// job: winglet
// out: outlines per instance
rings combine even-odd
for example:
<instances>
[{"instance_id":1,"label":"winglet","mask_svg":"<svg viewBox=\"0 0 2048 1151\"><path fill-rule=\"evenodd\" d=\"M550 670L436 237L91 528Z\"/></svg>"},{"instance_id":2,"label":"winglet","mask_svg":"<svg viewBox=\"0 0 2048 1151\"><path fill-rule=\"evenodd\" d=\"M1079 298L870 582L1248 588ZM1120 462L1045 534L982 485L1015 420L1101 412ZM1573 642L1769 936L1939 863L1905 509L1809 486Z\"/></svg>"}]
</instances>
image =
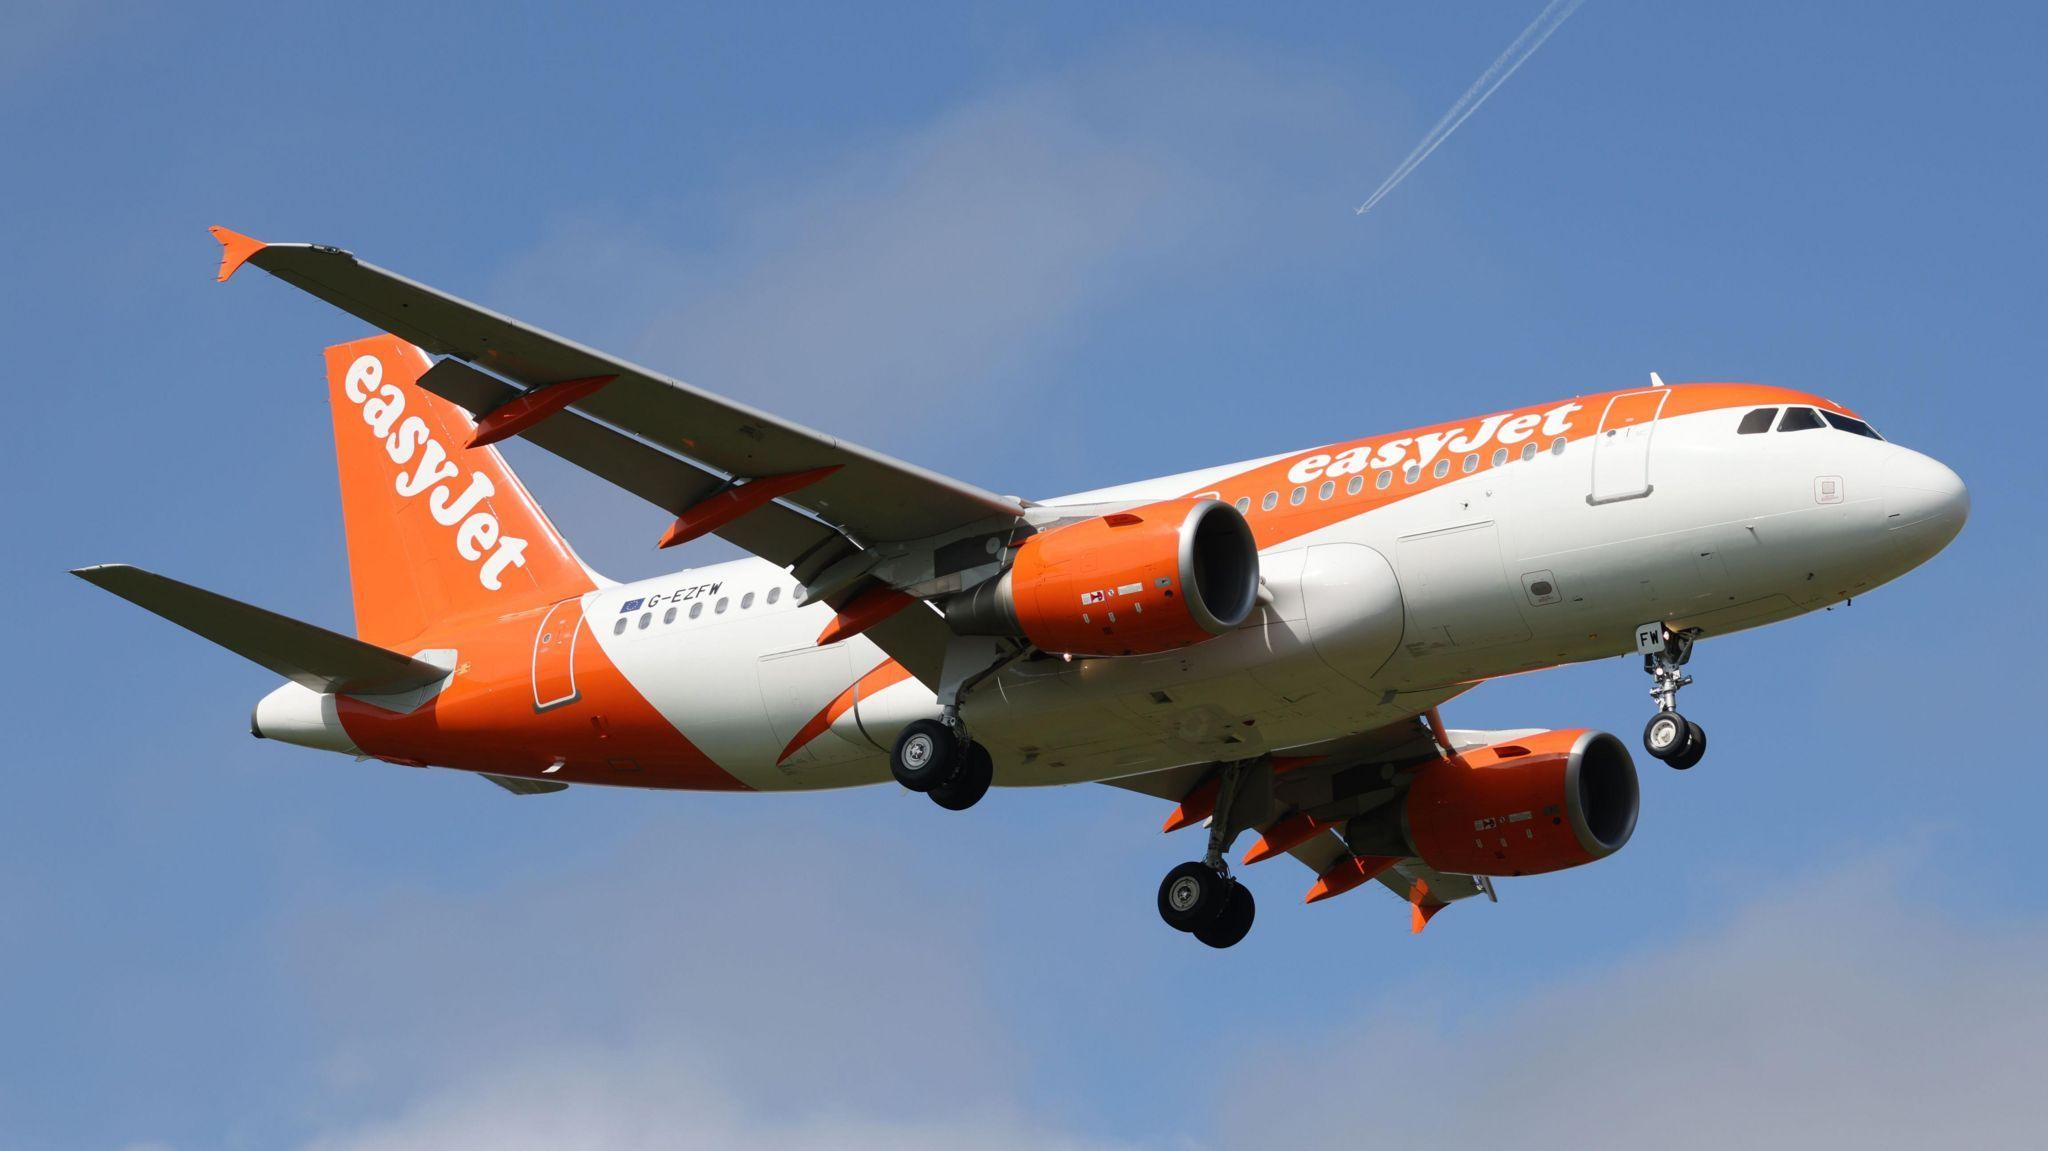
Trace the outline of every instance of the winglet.
<instances>
[{"instance_id":1,"label":"winglet","mask_svg":"<svg viewBox=\"0 0 2048 1151\"><path fill-rule=\"evenodd\" d=\"M225 282L251 257L268 245L263 242L221 226L216 225L209 228L210 233L222 246L221 261L216 282Z\"/></svg>"}]
</instances>

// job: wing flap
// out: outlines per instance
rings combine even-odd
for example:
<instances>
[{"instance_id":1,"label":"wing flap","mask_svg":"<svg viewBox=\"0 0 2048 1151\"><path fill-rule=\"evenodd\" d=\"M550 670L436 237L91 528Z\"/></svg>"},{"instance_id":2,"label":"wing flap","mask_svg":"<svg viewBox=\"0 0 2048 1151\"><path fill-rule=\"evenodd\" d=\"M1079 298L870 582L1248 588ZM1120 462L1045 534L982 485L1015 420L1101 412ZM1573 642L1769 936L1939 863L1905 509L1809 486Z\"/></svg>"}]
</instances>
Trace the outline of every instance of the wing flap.
<instances>
[{"instance_id":1,"label":"wing flap","mask_svg":"<svg viewBox=\"0 0 2048 1151\"><path fill-rule=\"evenodd\" d=\"M129 565L112 564L76 569L73 574L306 687L323 693L390 694L426 687L448 677L447 669Z\"/></svg>"}]
</instances>

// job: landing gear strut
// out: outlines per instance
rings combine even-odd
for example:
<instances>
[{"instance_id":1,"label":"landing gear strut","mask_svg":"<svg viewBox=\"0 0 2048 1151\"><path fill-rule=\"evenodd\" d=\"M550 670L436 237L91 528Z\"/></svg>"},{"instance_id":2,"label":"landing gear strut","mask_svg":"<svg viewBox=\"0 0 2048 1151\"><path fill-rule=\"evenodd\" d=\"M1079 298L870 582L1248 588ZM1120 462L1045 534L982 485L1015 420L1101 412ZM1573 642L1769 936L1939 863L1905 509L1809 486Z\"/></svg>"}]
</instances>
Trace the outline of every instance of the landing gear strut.
<instances>
[{"instance_id":1,"label":"landing gear strut","mask_svg":"<svg viewBox=\"0 0 2048 1151\"><path fill-rule=\"evenodd\" d=\"M1240 783L1249 766L1243 763L1225 764L1209 829L1208 847L1203 860L1181 864L1170 871L1160 885L1157 903L1162 919L1175 930L1187 932L1211 948L1228 948L1245 938L1255 918L1255 903L1250 890L1230 876L1224 855L1236 833L1231 811Z\"/></svg>"},{"instance_id":2,"label":"landing gear strut","mask_svg":"<svg viewBox=\"0 0 2048 1151\"><path fill-rule=\"evenodd\" d=\"M927 794L942 808L958 811L972 807L985 795L992 783L993 765L989 752L969 736L961 714L960 701L968 692L1030 650L1026 645L993 645L991 641L956 636L948 650L937 695L941 706L940 718L914 720L903 729L891 750L891 774L907 790Z\"/></svg>"},{"instance_id":3,"label":"landing gear strut","mask_svg":"<svg viewBox=\"0 0 2048 1151\"><path fill-rule=\"evenodd\" d=\"M1675 707L1679 690L1693 682L1692 677L1681 670L1690 657L1697 630L1672 631L1660 621L1639 627L1636 632L1638 650L1643 654L1645 671L1654 678L1650 693L1660 709L1646 726L1642 740L1648 753L1678 770L1688 770L1703 758L1708 742L1703 728L1679 714Z\"/></svg>"}]
</instances>

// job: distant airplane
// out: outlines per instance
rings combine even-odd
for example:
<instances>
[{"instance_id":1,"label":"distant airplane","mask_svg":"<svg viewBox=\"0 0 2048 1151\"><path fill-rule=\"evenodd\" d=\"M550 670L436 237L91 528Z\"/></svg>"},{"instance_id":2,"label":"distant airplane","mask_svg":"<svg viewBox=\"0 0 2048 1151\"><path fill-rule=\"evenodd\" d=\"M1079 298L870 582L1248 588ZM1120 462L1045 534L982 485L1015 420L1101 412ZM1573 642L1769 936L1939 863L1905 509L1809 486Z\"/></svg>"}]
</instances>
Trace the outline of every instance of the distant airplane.
<instances>
[{"instance_id":1,"label":"distant airplane","mask_svg":"<svg viewBox=\"0 0 2048 1151\"><path fill-rule=\"evenodd\" d=\"M1244 864L1288 853L1316 872L1309 903L1377 881L1409 903L1414 931L1449 902L1493 892L1489 878L1552 872L1608 856L1629 841L1638 813L1637 775L1624 741L1594 729L1450 730L1437 707L1488 678L1629 653L1642 657L1657 707L1642 737L1649 754L1683 770L1700 761L1706 734L1674 707L1696 641L1826 608L1904 574L1947 546L1969 513L1966 486L1941 462L1888 442L1847 408L1809 393L1745 384L1662 385L1585 396L1038 502L994 494L679 383L317 245L267 245L218 227L224 280L246 261L391 333L326 349L358 638L347 637L122 564L76 574L290 679L255 706L255 736L400 764L471 770L518 794L589 785L770 792L895 782L958 811L991 787L1104 782L1176 803L1166 830L1208 822L1206 855L1169 872L1157 895L1165 922L1219 948L1248 932L1255 905L1224 859L1240 832L1260 833ZM672 518L661 547L716 533L757 557L617 585L580 562L491 444L515 434L656 504Z\"/></svg>"}]
</instances>

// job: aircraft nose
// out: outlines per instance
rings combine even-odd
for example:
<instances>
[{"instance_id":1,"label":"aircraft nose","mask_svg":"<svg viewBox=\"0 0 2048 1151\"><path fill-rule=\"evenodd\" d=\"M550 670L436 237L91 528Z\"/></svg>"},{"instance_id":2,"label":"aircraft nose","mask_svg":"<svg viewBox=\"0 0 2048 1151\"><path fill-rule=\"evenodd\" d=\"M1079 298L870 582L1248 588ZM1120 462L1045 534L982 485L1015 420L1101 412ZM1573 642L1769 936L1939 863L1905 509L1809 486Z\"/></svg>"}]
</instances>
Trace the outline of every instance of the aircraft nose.
<instances>
[{"instance_id":1,"label":"aircraft nose","mask_svg":"<svg viewBox=\"0 0 2048 1151\"><path fill-rule=\"evenodd\" d=\"M1966 485L1954 471L1931 457L1903 448L1896 450L1883 464L1882 483L1888 535L1916 563L1936 554L1957 536L1967 519L1971 503Z\"/></svg>"}]
</instances>

